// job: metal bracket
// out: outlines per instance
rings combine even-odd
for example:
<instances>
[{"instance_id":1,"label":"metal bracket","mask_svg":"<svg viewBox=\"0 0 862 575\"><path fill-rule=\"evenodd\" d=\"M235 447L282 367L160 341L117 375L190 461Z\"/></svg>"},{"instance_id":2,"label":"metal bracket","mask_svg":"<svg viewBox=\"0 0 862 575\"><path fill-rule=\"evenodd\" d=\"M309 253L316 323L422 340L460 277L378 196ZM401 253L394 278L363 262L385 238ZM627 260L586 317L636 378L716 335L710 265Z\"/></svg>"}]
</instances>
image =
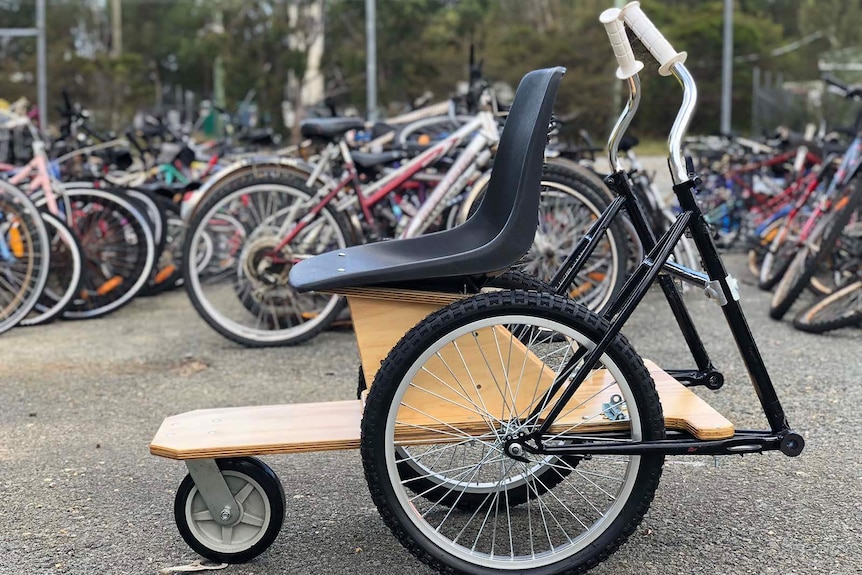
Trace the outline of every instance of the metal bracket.
<instances>
[{"instance_id":1,"label":"metal bracket","mask_svg":"<svg viewBox=\"0 0 862 575\"><path fill-rule=\"evenodd\" d=\"M231 525L237 523L241 517L239 506L231 493L215 459L209 458L205 459L191 459L185 460L189 473L208 508L212 516L213 521L220 525Z\"/></svg>"},{"instance_id":2,"label":"metal bracket","mask_svg":"<svg viewBox=\"0 0 862 575\"><path fill-rule=\"evenodd\" d=\"M705 289L705 294L707 298L712 300L722 307L728 303L720 284L719 280L710 280Z\"/></svg>"},{"instance_id":3,"label":"metal bracket","mask_svg":"<svg viewBox=\"0 0 862 575\"><path fill-rule=\"evenodd\" d=\"M740 297L739 294L739 290L738 281L729 274L725 278L730 290L733 301L739 301Z\"/></svg>"},{"instance_id":4,"label":"metal bracket","mask_svg":"<svg viewBox=\"0 0 862 575\"><path fill-rule=\"evenodd\" d=\"M723 374L711 367L705 370L666 369L666 373L687 387L704 386L712 390L716 390L722 387L724 383L724 378Z\"/></svg>"},{"instance_id":5,"label":"metal bracket","mask_svg":"<svg viewBox=\"0 0 862 575\"><path fill-rule=\"evenodd\" d=\"M626 421L630 419L625 411L626 407L626 404L618 393L611 396L609 403L602 403L602 411L605 418L612 421Z\"/></svg>"},{"instance_id":6,"label":"metal bracket","mask_svg":"<svg viewBox=\"0 0 862 575\"><path fill-rule=\"evenodd\" d=\"M721 287L719 280L710 280L705 288L705 293L708 298L713 300L721 306L727 305L728 301ZM730 291L733 301L739 301L739 294L738 281L728 273L725 279Z\"/></svg>"}]
</instances>

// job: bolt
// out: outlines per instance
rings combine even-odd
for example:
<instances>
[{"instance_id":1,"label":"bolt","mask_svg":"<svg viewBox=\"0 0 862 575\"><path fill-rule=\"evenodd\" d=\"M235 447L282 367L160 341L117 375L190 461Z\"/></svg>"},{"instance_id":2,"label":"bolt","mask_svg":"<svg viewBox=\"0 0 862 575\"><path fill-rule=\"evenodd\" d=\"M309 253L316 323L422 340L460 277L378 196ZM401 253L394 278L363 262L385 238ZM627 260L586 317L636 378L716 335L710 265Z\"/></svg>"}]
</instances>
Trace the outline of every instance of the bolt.
<instances>
[{"instance_id":1,"label":"bolt","mask_svg":"<svg viewBox=\"0 0 862 575\"><path fill-rule=\"evenodd\" d=\"M518 444L512 444L509 448L510 454L515 457L519 457L523 456L524 451L522 446Z\"/></svg>"},{"instance_id":2,"label":"bolt","mask_svg":"<svg viewBox=\"0 0 862 575\"><path fill-rule=\"evenodd\" d=\"M230 520L231 516L232 516L230 507L229 506L225 506L223 510L221 511L220 516L223 521L227 521Z\"/></svg>"}]
</instances>

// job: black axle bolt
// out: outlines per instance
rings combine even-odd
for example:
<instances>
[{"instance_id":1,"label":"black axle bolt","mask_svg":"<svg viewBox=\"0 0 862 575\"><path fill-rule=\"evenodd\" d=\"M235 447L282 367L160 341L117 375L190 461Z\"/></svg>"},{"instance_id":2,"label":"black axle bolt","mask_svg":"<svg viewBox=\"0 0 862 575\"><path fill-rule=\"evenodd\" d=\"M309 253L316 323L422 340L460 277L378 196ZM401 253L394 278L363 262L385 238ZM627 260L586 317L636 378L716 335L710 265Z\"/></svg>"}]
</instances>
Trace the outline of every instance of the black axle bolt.
<instances>
[{"instance_id":1,"label":"black axle bolt","mask_svg":"<svg viewBox=\"0 0 862 575\"><path fill-rule=\"evenodd\" d=\"M789 432L781 438L779 449L784 454L791 457L795 457L801 454L804 448L805 442L802 436L795 432Z\"/></svg>"}]
</instances>

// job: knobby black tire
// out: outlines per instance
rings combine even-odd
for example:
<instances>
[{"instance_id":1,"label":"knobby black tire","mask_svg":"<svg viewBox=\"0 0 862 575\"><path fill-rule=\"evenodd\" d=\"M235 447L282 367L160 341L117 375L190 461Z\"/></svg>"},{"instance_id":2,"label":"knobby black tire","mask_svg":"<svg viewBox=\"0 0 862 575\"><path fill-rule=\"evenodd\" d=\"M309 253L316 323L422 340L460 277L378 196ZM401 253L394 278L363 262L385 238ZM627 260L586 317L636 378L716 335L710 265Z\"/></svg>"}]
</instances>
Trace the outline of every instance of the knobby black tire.
<instances>
[{"instance_id":1,"label":"knobby black tire","mask_svg":"<svg viewBox=\"0 0 862 575\"><path fill-rule=\"evenodd\" d=\"M832 294L820 300L799 314L793 321L794 327L805 332L819 334L847 327L862 326L862 279L838 290ZM849 298L859 298L860 303L856 309L842 311L842 307Z\"/></svg>"},{"instance_id":2,"label":"knobby black tire","mask_svg":"<svg viewBox=\"0 0 862 575\"><path fill-rule=\"evenodd\" d=\"M759 277L758 286L761 290L768 291L772 290L775 286L782 278L789 268L793 260L798 247L794 245L794 242L784 241L775 251L769 259L764 258L763 263Z\"/></svg>"},{"instance_id":3,"label":"knobby black tire","mask_svg":"<svg viewBox=\"0 0 862 575\"><path fill-rule=\"evenodd\" d=\"M799 250L778 285L772 299L769 315L773 319L781 319L786 314L808 285L820 266L828 257L856 209L862 202L862 183L857 176L848 184L851 188L848 193L847 201L842 208L831 212L825 218L819 231L823 235L816 250L813 254L806 246ZM807 240L813 244L818 238L812 237Z\"/></svg>"},{"instance_id":4,"label":"knobby black tire","mask_svg":"<svg viewBox=\"0 0 862 575\"><path fill-rule=\"evenodd\" d=\"M478 320L505 315L520 315L547 319L570 327L597 342L608 329L608 322L569 299L551 294L519 291L504 291L471 296L438 310L408 332L390 352L377 374L366 404L362 425L361 453L367 484L381 517L401 544L423 562L442 573L499 574L500 570L464 560L437 546L416 527L401 506L389 478L389 470L386 463L387 421L392 403L406 373L429 347L454 330ZM539 575L584 573L609 557L636 529L649 507L660 479L664 457L660 455L643 455L631 494L617 516L590 544L561 560L519 572ZM665 437L662 409L652 380L641 359L622 335L617 335L606 352L623 374L637 405L644 440L657 440Z\"/></svg>"}]
</instances>

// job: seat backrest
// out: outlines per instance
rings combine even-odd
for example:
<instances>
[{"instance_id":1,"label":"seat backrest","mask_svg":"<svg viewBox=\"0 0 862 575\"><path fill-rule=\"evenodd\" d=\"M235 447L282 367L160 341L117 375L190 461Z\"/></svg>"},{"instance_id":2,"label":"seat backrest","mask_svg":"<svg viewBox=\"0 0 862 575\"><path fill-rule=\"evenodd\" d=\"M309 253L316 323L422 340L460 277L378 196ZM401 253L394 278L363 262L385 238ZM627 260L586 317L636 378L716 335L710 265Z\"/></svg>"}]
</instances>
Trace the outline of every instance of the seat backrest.
<instances>
[{"instance_id":1,"label":"seat backrest","mask_svg":"<svg viewBox=\"0 0 862 575\"><path fill-rule=\"evenodd\" d=\"M502 133L487 190L476 212L464 225L499 231L491 243L504 246L513 264L528 251L533 242L537 226L541 180L547 136L552 110L565 68L557 67L533 71L524 76L518 87Z\"/></svg>"}]
</instances>

